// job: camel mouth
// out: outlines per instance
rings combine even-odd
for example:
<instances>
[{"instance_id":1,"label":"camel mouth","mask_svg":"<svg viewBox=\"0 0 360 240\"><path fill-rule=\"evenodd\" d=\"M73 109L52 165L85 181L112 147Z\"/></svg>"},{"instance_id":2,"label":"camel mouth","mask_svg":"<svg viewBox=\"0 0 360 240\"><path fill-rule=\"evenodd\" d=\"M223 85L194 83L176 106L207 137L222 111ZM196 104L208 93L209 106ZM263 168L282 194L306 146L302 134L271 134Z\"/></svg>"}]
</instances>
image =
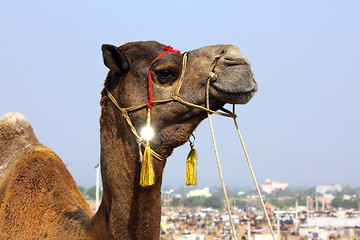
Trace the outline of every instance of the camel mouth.
<instances>
[{"instance_id":1,"label":"camel mouth","mask_svg":"<svg viewBox=\"0 0 360 240\"><path fill-rule=\"evenodd\" d=\"M219 100L224 103L239 104L245 104L249 102L254 95L254 94L258 89L258 85L251 68L250 64L246 58L242 57L226 57L225 55L223 63L219 64L216 73L215 71L216 77L210 83L211 89L212 89L211 93Z\"/></svg>"},{"instance_id":2,"label":"camel mouth","mask_svg":"<svg viewBox=\"0 0 360 240\"><path fill-rule=\"evenodd\" d=\"M219 100L224 103L237 104L245 104L249 102L258 90L258 85L256 80L250 68L249 70L244 73L236 71L236 74L226 75L218 74L219 78L215 81L210 82L210 94Z\"/></svg>"},{"instance_id":3,"label":"camel mouth","mask_svg":"<svg viewBox=\"0 0 360 240\"><path fill-rule=\"evenodd\" d=\"M225 104L227 103L234 104L245 104L249 102L257 91L257 85L254 84L253 88L247 89L242 89L241 91L237 91L233 89L229 90L225 90L220 88L214 84L210 84L211 87L210 92L211 95Z\"/></svg>"}]
</instances>

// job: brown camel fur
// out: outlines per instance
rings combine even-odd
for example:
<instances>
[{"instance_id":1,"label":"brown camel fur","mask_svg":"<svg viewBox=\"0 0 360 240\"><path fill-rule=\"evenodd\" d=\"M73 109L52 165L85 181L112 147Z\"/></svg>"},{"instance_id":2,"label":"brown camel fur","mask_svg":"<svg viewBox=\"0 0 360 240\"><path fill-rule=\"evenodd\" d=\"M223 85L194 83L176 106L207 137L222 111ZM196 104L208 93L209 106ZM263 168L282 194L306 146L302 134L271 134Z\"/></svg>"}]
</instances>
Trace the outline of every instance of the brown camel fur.
<instances>
[{"instance_id":1,"label":"brown camel fur","mask_svg":"<svg viewBox=\"0 0 360 240\"><path fill-rule=\"evenodd\" d=\"M59 157L49 148L42 145L35 136L31 127L22 115L8 114L0 118L0 239L159 239L160 230L162 173L166 162L154 159L155 185L148 187L139 186L140 167L138 146L134 136L119 110L110 100L104 88L101 100L102 113L100 119L101 169L103 185L103 198L97 214L93 215L87 203L78 189L74 180ZM205 106L206 85L214 56L222 54L214 70L218 78L210 84L210 109L217 110L227 103L246 104L257 90L257 85L248 62L234 45L218 45L202 48L188 52L188 60L183 82L180 92L181 98L188 102ZM144 104L147 100L147 71L151 61L164 51L164 45L154 41L128 43L118 48L111 45L103 45L102 49L105 64L110 70L104 84L123 108ZM174 148L185 143L198 125L208 115L204 111L188 107L175 101L152 107L152 124L156 133L155 137L151 142L151 148L165 158L169 157ZM155 100L170 98L179 84L183 55L176 53L168 53L152 64L151 68L154 96ZM142 109L129 113L132 123L138 131L146 122L146 109Z\"/></svg>"}]
</instances>

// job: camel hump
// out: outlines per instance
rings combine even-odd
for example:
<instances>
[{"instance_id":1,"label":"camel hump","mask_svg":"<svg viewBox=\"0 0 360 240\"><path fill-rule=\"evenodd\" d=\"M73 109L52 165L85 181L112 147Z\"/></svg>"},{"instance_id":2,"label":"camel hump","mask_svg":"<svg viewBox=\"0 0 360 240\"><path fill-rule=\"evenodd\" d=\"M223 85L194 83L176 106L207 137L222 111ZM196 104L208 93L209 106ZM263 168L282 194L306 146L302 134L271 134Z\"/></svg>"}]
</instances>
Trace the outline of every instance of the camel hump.
<instances>
[{"instance_id":1,"label":"camel hump","mask_svg":"<svg viewBox=\"0 0 360 240\"><path fill-rule=\"evenodd\" d=\"M18 134L22 134L27 128L27 127L29 124L26 119L25 115L24 115L17 113L8 113L6 114L0 118L0 124L1 128L5 128L4 127L8 128L8 130L16 131Z\"/></svg>"},{"instance_id":2,"label":"camel hump","mask_svg":"<svg viewBox=\"0 0 360 240\"><path fill-rule=\"evenodd\" d=\"M4 170L5 166L9 164L14 160L14 156L20 151L33 144L39 143L30 124L26 119L24 115L17 113L8 113L0 118L0 174L2 169Z\"/></svg>"},{"instance_id":3,"label":"camel hump","mask_svg":"<svg viewBox=\"0 0 360 240\"><path fill-rule=\"evenodd\" d=\"M6 114L0 118L0 144L4 141L11 141L19 137L24 137L30 140L34 140L34 138L36 139L35 135L32 128L30 124L26 119L25 115L24 115L17 113L8 113Z\"/></svg>"}]
</instances>

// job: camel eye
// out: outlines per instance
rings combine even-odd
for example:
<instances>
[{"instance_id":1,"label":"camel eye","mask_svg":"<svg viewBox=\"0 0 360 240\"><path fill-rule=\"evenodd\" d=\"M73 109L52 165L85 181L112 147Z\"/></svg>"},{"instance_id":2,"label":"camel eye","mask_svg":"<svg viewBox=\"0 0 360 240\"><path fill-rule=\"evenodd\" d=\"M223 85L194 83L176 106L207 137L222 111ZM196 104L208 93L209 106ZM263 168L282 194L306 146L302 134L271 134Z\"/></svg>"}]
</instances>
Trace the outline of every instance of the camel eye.
<instances>
[{"instance_id":1,"label":"camel eye","mask_svg":"<svg viewBox=\"0 0 360 240\"><path fill-rule=\"evenodd\" d=\"M155 72L158 77L158 79L162 84L169 83L167 82L171 81L175 80L178 74L177 73L174 69L168 68L166 69L159 70Z\"/></svg>"}]
</instances>

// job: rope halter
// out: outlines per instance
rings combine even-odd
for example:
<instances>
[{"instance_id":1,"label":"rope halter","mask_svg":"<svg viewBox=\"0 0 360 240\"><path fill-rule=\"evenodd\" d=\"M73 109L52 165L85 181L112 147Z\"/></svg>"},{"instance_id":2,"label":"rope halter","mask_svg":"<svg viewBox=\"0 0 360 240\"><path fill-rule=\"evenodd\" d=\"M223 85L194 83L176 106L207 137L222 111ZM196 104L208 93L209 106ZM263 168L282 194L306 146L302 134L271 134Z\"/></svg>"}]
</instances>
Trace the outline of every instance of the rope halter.
<instances>
[{"instance_id":1,"label":"rope halter","mask_svg":"<svg viewBox=\"0 0 360 240\"><path fill-rule=\"evenodd\" d=\"M148 68L148 98L147 107L151 109L154 103L153 96L152 84L151 71L151 67L154 62L159 59L164 55L168 53L174 52L175 53L181 54L182 53L178 50L174 50L171 46L168 46L164 48L164 52L162 53L154 59L153 59Z\"/></svg>"},{"instance_id":2,"label":"rope halter","mask_svg":"<svg viewBox=\"0 0 360 240\"><path fill-rule=\"evenodd\" d=\"M139 135L137 131L133 125L129 116L129 112L136 111L140 109L147 108L148 110L146 123L148 124L150 121L150 117L149 110L154 106L174 101L176 101L184 105L189 107L199 109L208 112L235 119L237 116L229 110L223 108L219 109L224 112L218 112L202 106L188 102L182 99L180 94L180 90L184 80L184 76L186 71L187 60L188 56L186 51L183 55L182 65L182 69L177 89L169 99L157 100L153 100L153 93L151 71L151 67L154 62L159 59L166 54L172 52L181 54L180 51L176 50L169 46L165 47L163 52L154 59L153 59L148 68L148 100L146 104L138 105L125 108L121 107L115 98L106 87L107 94L109 98L118 109L122 112L122 116L124 117L137 140L139 147L139 151L140 159L141 163L143 159L143 155L141 150L141 146L145 147L144 139ZM215 56L213 62L210 67L211 67L208 78L212 81L216 80L216 75L214 71L216 65L218 61L223 55L223 52L222 54ZM160 161L164 161L163 157L151 149L151 153L154 157Z\"/></svg>"},{"instance_id":3,"label":"rope halter","mask_svg":"<svg viewBox=\"0 0 360 240\"><path fill-rule=\"evenodd\" d=\"M219 60L224 55L224 51L219 55L215 56L213 62L210 67L211 67L207 81L206 90L206 107L190 103L183 100L180 96L180 89L183 82L186 69L187 57L187 52L184 53L183 58L181 75L179 81L179 85L170 99L160 100L153 100L152 82L150 69L153 63L164 55L170 52L180 53L180 51L174 49L169 46L164 48L164 52L154 59L149 66L148 71L148 102L142 105L125 108L122 108L117 101L112 95L109 90L105 88L110 99L114 104L122 113L122 115L126 120L137 140L139 148L140 159L142 162L143 156L141 150L141 146L145 146L145 155L147 150L143 140L138 134L130 119L128 112L135 111L146 107L148 108L147 123L150 123L150 109L155 105L161 104L173 101L176 101L186 106L199 109L207 112L215 150L221 180L227 209L230 219L232 232L234 239L237 239L236 232L232 219L224 183L222 177L221 169L214 136L211 122L210 113L212 113L227 117L233 118L248 164L264 211L273 239L275 240L275 237L271 223L266 210L264 202L261 196L260 190L258 185L244 144L236 121L235 108L235 104L233 107L233 112L223 108L219 109L224 113L209 109L209 88L210 82L213 82L217 80L217 76L215 72L215 67ZM165 159L150 148L148 148L151 155L161 161ZM143 185L142 184L140 179L140 186L149 186L153 184ZM142 163L142 171L144 165ZM190 143L192 145L191 140Z\"/></svg>"}]
</instances>

